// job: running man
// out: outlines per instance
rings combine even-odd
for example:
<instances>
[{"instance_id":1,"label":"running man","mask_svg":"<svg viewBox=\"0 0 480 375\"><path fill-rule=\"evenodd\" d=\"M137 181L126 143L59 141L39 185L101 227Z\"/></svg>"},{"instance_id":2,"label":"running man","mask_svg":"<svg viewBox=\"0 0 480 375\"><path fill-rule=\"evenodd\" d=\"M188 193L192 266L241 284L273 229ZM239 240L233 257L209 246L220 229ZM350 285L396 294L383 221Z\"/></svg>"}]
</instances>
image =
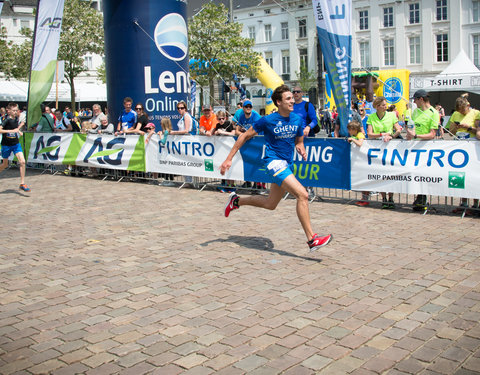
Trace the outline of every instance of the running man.
<instances>
[{"instance_id":1,"label":"running man","mask_svg":"<svg viewBox=\"0 0 480 375\"><path fill-rule=\"evenodd\" d=\"M3 162L0 166L0 173L8 167L8 158L13 153L17 158L20 168L20 176L21 180L19 189L29 193L30 189L25 183L25 175L26 165L25 160L21 146L19 142L19 137L23 135L20 129L24 126L24 122L18 124L18 115L19 109L18 105L14 103L9 103L7 110L8 116L0 126L0 134L2 134L1 151Z\"/></svg>"},{"instance_id":2,"label":"running man","mask_svg":"<svg viewBox=\"0 0 480 375\"><path fill-rule=\"evenodd\" d=\"M303 121L301 117L292 113L294 101L292 93L286 85L281 85L275 89L271 97L273 102L277 107L279 111L262 118L246 131L240 135L220 169L222 176L231 167L234 156L245 143L260 132L264 133L266 146L264 162L267 171L273 178L274 182L271 187L269 196L253 196L239 197L236 193L231 193L225 209L225 216L228 217L231 211L246 205L274 210L286 192L292 194L297 200L296 209L297 215L308 240L307 244L312 252L327 244L333 239L331 234L322 237L314 233L311 226L309 211L308 193L293 174L293 158L295 148L305 161L307 156L303 142Z\"/></svg>"}]
</instances>

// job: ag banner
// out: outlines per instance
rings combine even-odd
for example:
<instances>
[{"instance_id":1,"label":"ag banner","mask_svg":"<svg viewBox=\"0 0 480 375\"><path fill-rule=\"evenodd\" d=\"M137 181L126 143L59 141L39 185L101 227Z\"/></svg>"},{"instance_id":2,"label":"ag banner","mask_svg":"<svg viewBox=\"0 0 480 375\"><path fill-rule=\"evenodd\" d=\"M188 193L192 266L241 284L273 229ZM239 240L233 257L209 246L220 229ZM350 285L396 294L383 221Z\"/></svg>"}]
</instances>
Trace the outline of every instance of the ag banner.
<instances>
[{"instance_id":1,"label":"ag banner","mask_svg":"<svg viewBox=\"0 0 480 375\"><path fill-rule=\"evenodd\" d=\"M145 171L145 155L144 140L143 136L135 135L116 137L112 135L104 135L100 136L94 135L88 135L84 143L79 150L75 164L80 166L97 167L111 169L138 171Z\"/></svg>"},{"instance_id":2,"label":"ag banner","mask_svg":"<svg viewBox=\"0 0 480 375\"><path fill-rule=\"evenodd\" d=\"M145 147L146 157L146 170L149 172L155 172L191 176L213 178L224 178L240 180L244 180L244 165L239 153L235 156L231 168L227 173L225 177L221 176L219 170L220 166L226 158L236 140L232 137L213 137L193 136L189 135L183 136L169 136L164 145L161 144L158 135L153 135Z\"/></svg>"},{"instance_id":3,"label":"ag banner","mask_svg":"<svg viewBox=\"0 0 480 375\"><path fill-rule=\"evenodd\" d=\"M73 138L75 135L72 133L59 134L61 133L25 133L26 137L26 141L29 141L29 150L27 159L29 163L50 164L62 164L66 156Z\"/></svg>"},{"instance_id":4,"label":"ag banner","mask_svg":"<svg viewBox=\"0 0 480 375\"><path fill-rule=\"evenodd\" d=\"M351 160L352 166L351 177L353 190L390 192L412 194L420 194L472 198L479 198L478 189L480 185L480 142L474 140L470 141L437 141L433 142L411 141L392 141L385 143L380 140L366 140L361 147L351 146Z\"/></svg>"}]
</instances>

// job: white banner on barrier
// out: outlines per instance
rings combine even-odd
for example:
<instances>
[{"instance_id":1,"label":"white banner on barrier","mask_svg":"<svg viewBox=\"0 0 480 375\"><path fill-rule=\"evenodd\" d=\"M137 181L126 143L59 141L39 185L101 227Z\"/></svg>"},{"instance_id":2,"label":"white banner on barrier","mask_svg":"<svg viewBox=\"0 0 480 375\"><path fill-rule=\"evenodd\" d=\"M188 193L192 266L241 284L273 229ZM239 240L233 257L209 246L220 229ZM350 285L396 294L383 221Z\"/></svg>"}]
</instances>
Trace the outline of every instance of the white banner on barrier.
<instances>
[{"instance_id":1,"label":"white banner on barrier","mask_svg":"<svg viewBox=\"0 0 480 375\"><path fill-rule=\"evenodd\" d=\"M480 198L479 190L480 184L480 142L475 140L463 141L435 141L431 142L413 141L392 141L385 143L380 140L365 140L361 148L355 146L351 146L351 190L388 192L472 198Z\"/></svg>"},{"instance_id":2,"label":"white banner on barrier","mask_svg":"<svg viewBox=\"0 0 480 375\"><path fill-rule=\"evenodd\" d=\"M221 176L219 170L220 166L228 155L235 141L234 137L215 137L193 136L168 136L166 143L163 146L158 135L154 135L150 140L145 147L146 161L146 171L191 176L214 178L224 178L240 180L244 180L244 175L243 162L240 153L237 153L233 160L231 169L226 176Z\"/></svg>"},{"instance_id":3,"label":"white banner on barrier","mask_svg":"<svg viewBox=\"0 0 480 375\"><path fill-rule=\"evenodd\" d=\"M85 142L79 151L75 164L81 166L97 167L110 169L127 170L135 170L142 171L144 168L144 147L137 147L140 135L130 135L117 137L112 135L104 135L100 136L94 135L88 135ZM134 162L138 165L133 166Z\"/></svg>"},{"instance_id":4,"label":"white banner on barrier","mask_svg":"<svg viewBox=\"0 0 480 375\"><path fill-rule=\"evenodd\" d=\"M73 137L73 133L35 133L31 142L28 158L28 162L32 163L47 164L62 164L69 148Z\"/></svg>"}]
</instances>

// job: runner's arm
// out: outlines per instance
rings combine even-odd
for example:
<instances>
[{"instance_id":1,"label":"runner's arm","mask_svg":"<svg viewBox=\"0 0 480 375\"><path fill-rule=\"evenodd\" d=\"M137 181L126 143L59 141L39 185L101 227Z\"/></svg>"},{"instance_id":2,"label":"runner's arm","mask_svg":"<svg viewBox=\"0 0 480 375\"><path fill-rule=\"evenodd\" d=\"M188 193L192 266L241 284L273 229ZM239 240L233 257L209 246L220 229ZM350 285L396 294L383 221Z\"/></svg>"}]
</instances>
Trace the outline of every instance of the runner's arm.
<instances>
[{"instance_id":1,"label":"runner's arm","mask_svg":"<svg viewBox=\"0 0 480 375\"><path fill-rule=\"evenodd\" d=\"M307 156L303 141L304 137L305 136L300 136L302 137L296 137L295 142L295 147L298 154L302 156L303 160L307 160Z\"/></svg>"},{"instance_id":2,"label":"runner's arm","mask_svg":"<svg viewBox=\"0 0 480 375\"><path fill-rule=\"evenodd\" d=\"M230 169L232 162L233 158L235 155L246 142L247 141L256 135L257 135L256 131L251 126L246 132L241 134L238 138L231 150L225 161L224 161L220 167L220 172L223 176L227 170Z\"/></svg>"}]
</instances>

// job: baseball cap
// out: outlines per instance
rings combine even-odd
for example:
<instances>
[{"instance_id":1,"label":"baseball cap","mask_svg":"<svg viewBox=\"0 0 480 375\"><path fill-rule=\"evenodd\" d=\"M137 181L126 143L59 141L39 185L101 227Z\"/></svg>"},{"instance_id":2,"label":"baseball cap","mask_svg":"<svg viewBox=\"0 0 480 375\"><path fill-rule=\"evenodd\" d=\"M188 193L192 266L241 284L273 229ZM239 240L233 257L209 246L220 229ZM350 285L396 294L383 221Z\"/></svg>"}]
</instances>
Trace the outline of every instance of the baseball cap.
<instances>
[{"instance_id":1,"label":"baseball cap","mask_svg":"<svg viewBox=\"0 0 480 375\"><path fill-rule=\"evenodd\" d=\"M415 92L413 96L413 99L425 98L429 97L429 95L426 90L422 89L420 89Z\"/></svg>"},{"instance_id":2,"label":"baseball cap","mask_svg":"<svg viewBox=\"0 0 480 375\"><path fill-rule=\"evenodd\" d=\"M206 110L204 109L210 110L211 108L212 107L208 104L204 104L202 107L202 110Z\"/></svg>"},{"instance_id":3,"label":"baseball cap","mask_svg":"<svg viewBox=\"0 0 480 375\"><path fill-rule=\"evenodd\" d=\"M250 100L246 100L245 102L244 100L243 106L245 107L247 105L251 105L253 108L253 105L251 101Z\"/></svg>"},{"instance_id":4,"label":"baseball cap","mask_svg":"<svg viewBox=\"0 0 480 375\"><path fill-rule=\"evenodd\" d=\"M144 127L147 128L155 128L155 125L153 123L149 123Z\"/></svg>"}]
</instances>

